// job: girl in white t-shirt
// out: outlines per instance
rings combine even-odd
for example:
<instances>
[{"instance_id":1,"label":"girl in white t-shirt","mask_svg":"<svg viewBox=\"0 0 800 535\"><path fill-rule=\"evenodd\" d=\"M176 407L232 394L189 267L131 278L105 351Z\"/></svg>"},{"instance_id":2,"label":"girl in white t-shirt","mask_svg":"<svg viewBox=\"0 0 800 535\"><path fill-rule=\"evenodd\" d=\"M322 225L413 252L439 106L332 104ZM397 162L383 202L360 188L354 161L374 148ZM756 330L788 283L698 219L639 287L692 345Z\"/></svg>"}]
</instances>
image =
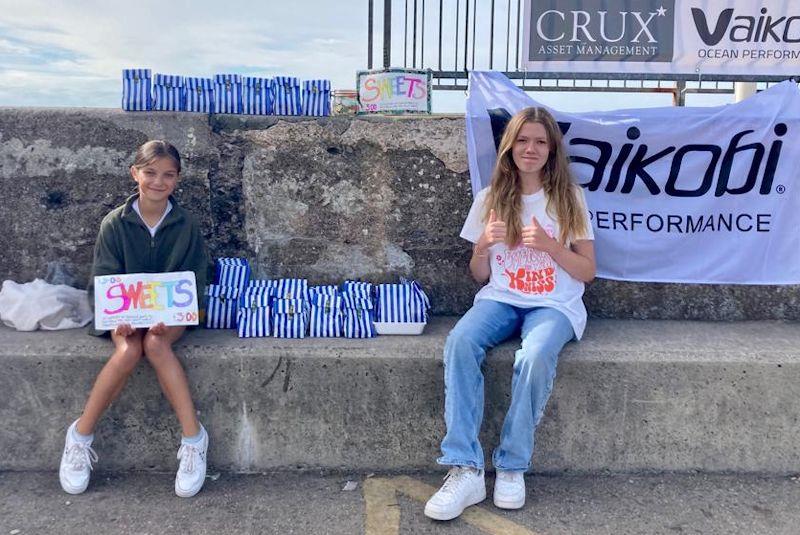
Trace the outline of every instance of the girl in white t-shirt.
<instances>
[{"instance_id":1,"label":"girl in white t-shirt","mask_svg":"<svg viewBox=\"0 0 800 535\"><path fill-rule=\"evenodd\" d=\"M534 431L541 417L555 377L558 356L565 343L582 336L586 321L586 311L582 301L584 285L595 277L593 235L582 191L572 180L560 130L552 115L543 108L524 108L509 121L502 138L490 186L477 194L460 235L474 244L469 268L476 281L488 282L477 294L472 308L461 318L448 337L444 350L446 435L441 444L440 464L452 466L442 487L426 504L425 515L443 521L458 517L465 508L485 500L484 454L478 439L484 405L482 365L487 349L499 344L517 332L521 333L522 344L515 356L510 405L492 461L497 472L493 497L496 507L516 510L524 505L526 495L523 474L529 467L534 445Z\"/></svg>"}]
</instances>

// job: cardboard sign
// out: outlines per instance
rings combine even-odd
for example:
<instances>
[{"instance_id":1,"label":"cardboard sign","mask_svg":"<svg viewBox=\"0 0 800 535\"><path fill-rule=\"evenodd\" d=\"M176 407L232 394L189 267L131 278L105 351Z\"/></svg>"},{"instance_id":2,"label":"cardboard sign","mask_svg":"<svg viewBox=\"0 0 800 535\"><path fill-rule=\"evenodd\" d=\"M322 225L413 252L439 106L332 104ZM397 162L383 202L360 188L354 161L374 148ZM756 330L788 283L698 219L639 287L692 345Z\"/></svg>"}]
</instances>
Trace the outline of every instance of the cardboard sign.
<instances>
[{"instance_id":1,"label":"cardboard sign","mask_svg":"<svg viewBox=\"0 0 800 535\"><path fill-rule=\"evenodd\" d=\"M357 75L357 83L360 108L359 113L389 113L393 114L412 113L431 113L431 73L427 70L392 69L372 71L359 71Z\"/></svg>"},{"instance_id":2,"label":"cardboard sign","mask_svg":"<svg viewBox=\"0 0 800 535\"><path fill-rule=\"evenodd\" d=\"M198 300L195 275L191 270L182 272L114 275L99 276L95 277L95 329L100 330L112 330L118 325L127 323L136 328L148 328L161 322L167 325L198 325Z\"/></svg>"}]
</instances>

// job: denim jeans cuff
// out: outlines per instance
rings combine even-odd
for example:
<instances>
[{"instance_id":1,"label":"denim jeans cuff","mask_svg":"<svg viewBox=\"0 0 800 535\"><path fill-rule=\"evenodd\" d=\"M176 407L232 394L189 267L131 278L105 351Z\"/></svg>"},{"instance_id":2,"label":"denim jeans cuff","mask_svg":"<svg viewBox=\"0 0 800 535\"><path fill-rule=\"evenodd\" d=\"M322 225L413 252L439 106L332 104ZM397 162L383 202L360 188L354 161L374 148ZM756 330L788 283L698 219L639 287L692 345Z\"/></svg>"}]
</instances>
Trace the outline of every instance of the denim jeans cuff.
<instances>
[{"instance_id":1,"label":"denim jeans cuff","mask_svg":"<svg viewBox=\"0 0 800 535\"><path fill-rule=\"evenodd\" d=\"M452 466L466 466L481 470L485 469L483 463L477 463L474 461L456 460L452 460L441 457L436 461L439 465Z\"/></svg>"},{"instance_id":2,"label":"denim jeans cuff","mask_svg":"<svg viewBox=\"0 0 800 535\"><path fill-rule=\"evenodd\" d=\"M495 470L498 470L514 472L521 472L525 473L526 472L530 469L531 465L529 463L528 466L522 467L514 467L500 466L496 464L493 463Z\"/></svg>"}]
</instances>

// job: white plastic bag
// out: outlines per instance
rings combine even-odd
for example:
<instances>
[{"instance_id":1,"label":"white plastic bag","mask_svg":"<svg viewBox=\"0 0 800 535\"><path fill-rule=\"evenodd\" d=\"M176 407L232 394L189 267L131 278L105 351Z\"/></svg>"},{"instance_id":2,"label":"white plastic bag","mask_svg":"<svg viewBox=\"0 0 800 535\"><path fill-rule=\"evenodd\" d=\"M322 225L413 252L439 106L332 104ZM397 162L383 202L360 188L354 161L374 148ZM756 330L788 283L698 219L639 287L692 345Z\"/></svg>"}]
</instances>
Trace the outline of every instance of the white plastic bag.
<instances>
[{"instance_id":1,"label":"white plastic bag","mask_svg":"<svg viewBox=\"0 0 800 535\"><path fill-rule=\"evenodd\" d=\"M93 314L88 302L87 292L64 285L54 285L36 278L33 282L20 284L10 280L5 280L0 291L0 319L6 325L20 331L47 330L56 330L82 327L93 319Z\"/></svg>"}]
</instances>

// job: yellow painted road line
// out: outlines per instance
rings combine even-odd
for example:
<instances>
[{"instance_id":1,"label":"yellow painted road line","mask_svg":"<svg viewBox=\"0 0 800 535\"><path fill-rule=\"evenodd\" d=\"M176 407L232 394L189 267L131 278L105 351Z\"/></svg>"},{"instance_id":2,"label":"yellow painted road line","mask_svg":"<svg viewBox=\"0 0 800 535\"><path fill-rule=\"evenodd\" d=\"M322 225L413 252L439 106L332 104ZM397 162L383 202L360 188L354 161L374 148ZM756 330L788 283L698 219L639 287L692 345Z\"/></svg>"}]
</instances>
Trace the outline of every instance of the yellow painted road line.
<instances>
[{"instance_id":1,"label":"yellow painted road line","mask_svg":"<svg viewBox=\"0 0 800 535\"><path fill-rule=\"evenodd\" d=\"M380 478L369 478L364 481L363 490L366 510L365 535L398 535L400 526L400 507L396 495L396 489L389 480Z\"/></svg>"},{"instance_id":2,"label":"yellow painted road line","mask_svg":"<svg viewBox=\"0 0 800 535\"><path fill-rule=\"evenodd\" d=\"M400 511L395 492L400 492L416 501L424 503L438 490L433 487L407 476L400 476L393 478L371 478L364 481L364 493L366 505L366 535L395 535L399 533L400 519ZM470 507L459 517L467 523L490 535L538 535L522 526L479 507Z\"/></svg>"}]
</instances>

